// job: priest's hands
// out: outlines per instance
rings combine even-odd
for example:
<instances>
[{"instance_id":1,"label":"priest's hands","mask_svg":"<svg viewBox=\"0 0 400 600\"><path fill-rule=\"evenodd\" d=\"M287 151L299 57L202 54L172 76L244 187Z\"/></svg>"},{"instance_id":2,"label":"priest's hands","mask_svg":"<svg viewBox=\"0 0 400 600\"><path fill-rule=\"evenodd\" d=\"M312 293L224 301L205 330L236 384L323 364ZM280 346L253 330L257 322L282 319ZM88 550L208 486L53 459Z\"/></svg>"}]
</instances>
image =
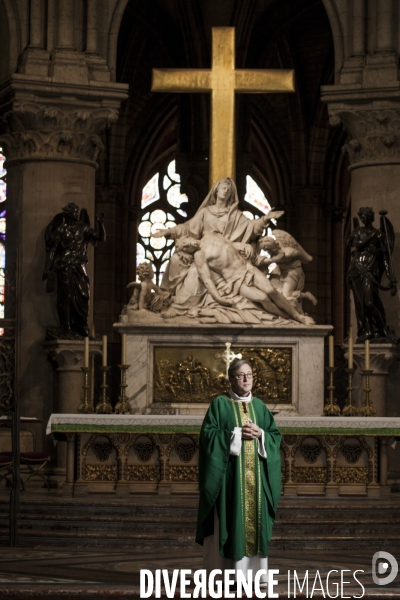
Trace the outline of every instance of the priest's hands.
<instances>
[{"instance_id":1,"label":"priest's hands","mask_svg":"<svg viewBox=\"0 0 400 600\"><path fill-rule=\"evenodd\" d=\"M248 423L242 427L242 439L247 440L256 439L261 437L262 433L262 431L256 424L252 423Z\"/></svg>"}]
</instances>

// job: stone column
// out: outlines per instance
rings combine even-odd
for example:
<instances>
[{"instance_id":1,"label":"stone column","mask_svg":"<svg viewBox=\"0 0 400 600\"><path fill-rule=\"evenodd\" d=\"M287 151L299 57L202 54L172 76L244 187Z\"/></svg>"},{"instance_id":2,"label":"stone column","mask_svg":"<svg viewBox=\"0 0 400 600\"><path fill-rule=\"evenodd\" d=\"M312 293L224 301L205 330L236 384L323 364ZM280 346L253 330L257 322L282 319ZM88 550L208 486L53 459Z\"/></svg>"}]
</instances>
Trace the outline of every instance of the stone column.
<instances>
[{"instance_id":1,"label":"stone column","mask_svg":"<svg viewBox=\"0 0 400 600\"><path fill-rule=\"evenodd\" d=\"M72 414L77 413L77 409L83 396L83 375L82 368L84 365L84 346L83 341L75 340L54 340L43 343L43 347L47 355L54 363L56 367L57 377L57 394L53 412L65 414ZM67 452L68 445L67 441L57 441L57 466L54 470L56 478L59 483L63 482L66 478ZM101 353L101 341L90 341L90 356L94 356ZM98 399L94 397L94 407Z\"/></svg>"},{"instance_id":2,"label":"stone column","mask_svg":"<svg viewBox=\"0 0 400 600\"><path fill-rule=\"evenodd\" d=\"M371 389L370 398L378 416L388 416L387 403L387 397L389 369L395 360L400 360L400 348L392 344L371 344L370 349L370 367L373 372L370 378L370 387ZM364 393L365 381L360 372L364 369L365 361L365 356L364 345L360 344L354 344L354 361L358 368L354 376L353 385L355 389L354 398L358 399L357 404L359 410L364 404Z\"/></svg>"},{"instance_id":3,"label":"stone column","mask_svg":"<svg viewBox=\"0 0 400 600\"><path fill-rule=\"evenodd\" d=\"M44 338L47 325L58 325L55 295L47 294L42 277L45 261L44 229L66 203L73 201L87 210L94 226L95 174L98 154L103 148L99 133L117 118L120 101L125 98L126 86L119 84L92 84L96 91L54 82L51 87L20 75L15 75L0 88L0 107L5 118L6 132L0 139L6 158L8 193L7 236L6 249L9 257L18 253L19 263L18 316L19 324L17 344L18 350L19 398L22 415L47 419L54 409L53 391L53 373L41 344ZM93 247L89 255L89 273L93 291ZM47 443L44 437L40 442L39 447Z\"/></svg>"},{"instance_id":4,"label":"stone column","mask_svg":"<svg viewBox=\"0 0 400 600\"><path fill-rule=\"evenodd\" d=\"M117 313L113 320L115 297L115 281L118 280L117 266L115 262L116 246L116 212L117 204L123 197L123 188L120 186L99 186L96 186L96 210L97 214L104 213L105 217L106 239L104 243L98 245L96 252L95 273L95 289L96 303L94 319L98 335L106 335L113 336L113 322L118 319L121 308L120 303L118 303ZM135 266L135 255L133 261Z\"/></svg>"}]
</instances>

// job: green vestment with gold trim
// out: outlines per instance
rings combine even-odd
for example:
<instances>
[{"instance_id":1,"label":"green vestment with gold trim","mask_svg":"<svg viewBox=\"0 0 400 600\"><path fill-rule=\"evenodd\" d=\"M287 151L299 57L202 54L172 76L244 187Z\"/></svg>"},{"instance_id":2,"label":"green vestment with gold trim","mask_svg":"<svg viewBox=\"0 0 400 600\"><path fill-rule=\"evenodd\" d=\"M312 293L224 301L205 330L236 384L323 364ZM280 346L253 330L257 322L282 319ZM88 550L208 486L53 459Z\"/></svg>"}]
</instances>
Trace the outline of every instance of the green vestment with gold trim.
<instances>
[{"instance_id":1,"label":"green vestment with gold trim","mask_svg":"<svg viewBox=\"0 0 400 600\"><path fill-rule=\"evenodd\" d=\"M199 457L199 489L200 493L196 537L196 542L202 544L205 537L214 534L214 505L216 505L219 521L220 556L237 561L246 556L268 556L268 546L272 536L272 530L281 488L280 433L271 413L261 400L253 397L246 405L248 413L244 412L242 402L236 402L221 394L212 401L205 417L200 434ZM240 456L230 455L231 435L235 427L243 427L247 418L264 430L267 459L261 459L258 453L258 440L242 440Z\"/></svg>"}]
</instances>

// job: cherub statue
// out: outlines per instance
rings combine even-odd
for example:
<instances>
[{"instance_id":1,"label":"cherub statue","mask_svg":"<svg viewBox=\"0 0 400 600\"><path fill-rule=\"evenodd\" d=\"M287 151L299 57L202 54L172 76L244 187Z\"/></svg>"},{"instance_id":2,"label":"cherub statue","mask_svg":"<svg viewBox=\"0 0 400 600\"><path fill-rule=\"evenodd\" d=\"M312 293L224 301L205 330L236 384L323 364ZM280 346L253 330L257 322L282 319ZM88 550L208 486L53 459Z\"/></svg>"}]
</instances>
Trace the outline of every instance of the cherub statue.
<instances>
[{"instance_id":1,"label":"cherub statue","mask_svg":"<svg viewBox=\"0 0 400 600\"><path fill-rule=\"evenodd\" d=\"M139 283L135 281L128 284L127 289L133 288L133 293L128 305L128 310L142 310L146 309L155 312L160 312L165 302L169 297L169 293L163 290L153 282L154 271L151 263L140 263L137 268L137 275L141 282Z\"/></svg>"},{"instance_id":2,"label":"cherub statue","mask_svg":"<svg viewBox=\"0 0 400 600\"><path fill-rule=\"evenodd\" d=\"M280 277L272 276L271 281L288 301L292 303L301 314L304 314L302 308L302 299L308 299L316 306L317 300L311 292L303 292L305 282L305 278L302 264L309 264L313 259L292 236L288 232L277 229L273 233L275 239L269 236L264 237L259 240L259 247L269 253L270 257L256 256L255 264L260 268L267 267L275 262L278 266L280 271Z\"/></svg>"}]
</instances>

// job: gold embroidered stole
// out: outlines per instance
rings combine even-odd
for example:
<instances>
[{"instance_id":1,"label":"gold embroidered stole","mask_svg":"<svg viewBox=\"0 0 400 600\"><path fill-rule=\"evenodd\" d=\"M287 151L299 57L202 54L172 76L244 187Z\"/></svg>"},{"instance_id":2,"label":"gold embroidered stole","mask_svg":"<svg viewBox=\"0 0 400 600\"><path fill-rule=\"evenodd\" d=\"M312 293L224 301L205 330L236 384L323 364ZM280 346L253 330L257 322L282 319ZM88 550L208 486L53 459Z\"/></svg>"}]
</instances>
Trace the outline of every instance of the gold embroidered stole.
<instances>
[{"instance_id":1,"label":"gold embroidered stole","mask_svg":"<svg viewBox=\"0 0 400 600\"><path fill-rule=\"evenodd\" d=\"M242 521L244 529L244 536L246 543L246 556L254 556L259 553L260 545L261 523L261 483L260 462L258 458L258 439L253 440L242 440L242 447L239 459L240 465ZM247 412L244 411L242 402L233 402L237 427L242 427L250 420L256 424L256 417L253 406L251 402L246 403Z\"/></svg>"}]
</instances>

